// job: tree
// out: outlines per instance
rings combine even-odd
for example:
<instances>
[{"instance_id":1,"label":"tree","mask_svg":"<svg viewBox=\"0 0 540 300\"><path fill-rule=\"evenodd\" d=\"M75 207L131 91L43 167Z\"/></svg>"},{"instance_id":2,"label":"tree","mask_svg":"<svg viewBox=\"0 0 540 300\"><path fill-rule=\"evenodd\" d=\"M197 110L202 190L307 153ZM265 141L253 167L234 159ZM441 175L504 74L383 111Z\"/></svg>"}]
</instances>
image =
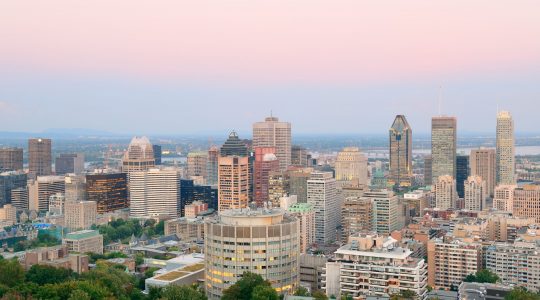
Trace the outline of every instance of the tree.
<instances>
[{"instance_id":1,"label":"tree","mask_svg":"<svg viewBox=\"0 0 540 300\"><path fill-rule=\"evenodd\" d=\"M495 283L499 280L499 276L489 270L485 269L479 271L477 271L476 274L470 274L463 280L466 282L490 283Z\"/></svg>"},{"instance_id":2,"label":"tree","mask_svg":"<svg viewBox=\"0 0 540 300\"><path fill-rule=\"evenodd\" d=\"M51 266L41 265L33 265L26 274L26 281L33 282L39 285L54 283L60 283L72 278L74 272L70 269L62 268L56 268Z\"/></svg>"},{"instance_id":3,"label":"tree","mask_svg":"<svg viewBox=\"0 0 540 300\"><path fill-rule=\"evenodd\" d=\"M251 299L254 300L277 300L280 298L279 297L275 289L268 285L257 285L253 290L251 294Z\"/></svg>"},{"instance_id":4,"label":"tree","mask_svg":"<svg viewBox=\"0 0 540 300\"><path fill-rule=\"evenodd\" d=\"M306 297L309 296L309 291L304 287L300 286L300 288L299 286L295 292L294 291L294 296L302 296Z\"/></svg>"},{"instance_id":5,"label":"tree","mask_svg":"<svg viewBox=\"0 0 540 300\"><path fill-rule=\"evenodd\" d=\"M249 272L244 272L241 279L224 291L223 294L222 300L250 300L253 290L258 286L272 286L269 282L264 280L260 275Z\"/></svg>"},{"instance_id":6,"label":"tree","mask_svg":"<svg viewBox=\"0 0 540 300\"><path fill-rule=\"evenodd\" d=\"M91 300L91 297L85 292L81 290L74 290L71 294L68 300Z\"/></svg>"},{"instance_id":7,"label":"tree","mask_svg":"<svg viewBox=\"0 0 540 300\"><path fill-rule=\"evenodd\" d=\"M0 260L0 283L1 283L9 287L13 287L24 282L25 275L23 267L19 263L16 259L9 260Z\"/></svg>"},{"instance_id":8,"label":"tree","mask_svg":"<svg viewBox=\"0 0 540 300\"><path fill-rule=\"evenodd\" d=\"M161 300L205 300L208 298L204 294L197 290L196 287L188 286L170 285L166 287L161 291Z\"/></svg>"},{"instance_id":9,"label":"tree","mask_svg":"<svg viewBox=\"0 0 540 300\"><path fill-rule=\"evenodd\" d=\"M414 291L408 290L404 290L397 294L393 294L390 298L392 300L409 300L416 299L417 295Z\"/></svg>"},{"instance_id":10,"label":"tree","mask_svg":"<svg viewBox=\"0 0 540 300\"><path fill-rule=\"evenodd\" d=\"M540 295L527 291L525 288L521 287L517 287L513 289L505 296L504 300L540 300Z\"/></svg>"},{"instance_id":11,"label":"tree","mask_svg":"<svg viewBox=\"0 0 540 300\"><path fill-rule=\"evenodd\" d=\"M328 298L325 293L319 290L315 291L314 291L311 296L317 300L328 300Z\"/></svg>"}]
</instances>

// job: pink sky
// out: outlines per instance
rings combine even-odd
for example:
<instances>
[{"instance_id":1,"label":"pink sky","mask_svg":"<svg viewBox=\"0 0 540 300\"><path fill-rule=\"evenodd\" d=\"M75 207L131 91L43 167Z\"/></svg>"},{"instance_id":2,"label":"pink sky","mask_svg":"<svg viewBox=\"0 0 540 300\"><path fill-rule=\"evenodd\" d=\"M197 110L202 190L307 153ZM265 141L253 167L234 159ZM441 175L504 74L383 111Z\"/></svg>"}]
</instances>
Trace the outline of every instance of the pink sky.
<instances>
[{"instance_id":1,"label":"pink sky","mask_svg":"<svg viewBox=\"0 0 540 300\"><path fill-rule=\"evenodd\" d=\"M153 78L203 80L234 80L264 82L321 82L340 83L381 81L513 72L538 71L540 67L540 1L321 1L307 0L267 1L205 1L171 1L93 0L33 1L17 0L0 3L0 66L29 71L86 74L118 74Z\"/></svg>"}]
</instances>

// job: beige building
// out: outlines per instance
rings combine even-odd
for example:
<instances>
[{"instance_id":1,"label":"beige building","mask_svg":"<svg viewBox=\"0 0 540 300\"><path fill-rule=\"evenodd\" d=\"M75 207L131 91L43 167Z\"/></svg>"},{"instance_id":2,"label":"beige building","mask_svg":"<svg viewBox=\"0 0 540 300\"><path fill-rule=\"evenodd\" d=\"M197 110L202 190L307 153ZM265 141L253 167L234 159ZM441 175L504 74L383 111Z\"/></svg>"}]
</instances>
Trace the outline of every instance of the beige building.
<instances>
[{"instance_id":1,"label":"beige building","mask_svg":"<svg viewBox=\"0 0 540 300\"><path fill-rule=\"evenodd\" d=\"M276 155L279 161L280 169L281 171L285 171L291 164L291 124L287 122L279 122L278 117L267 117L264 122L257 122L253 124L253 147L275 147L276 151Z\"/></svg>"},{"instance_id":2,"label":"beige building","mask_svg":"<svg viewBox=\"0 0 540 300\"><path fill-rule=\"evenodd\" d=\"M190 204L185 206L185 217L188 218L196 218L200 213L208 211L208 204L201 201L195 201Z\"/></svg>"},{"instance_id":3,"label":"beige building","mask_svg":"<svg viewBox=\"0 0 540 300\"><path fill-rule=\"evenodd\" d=\"M10 224L11 222L11 225L17 223L17 213L16 215L17 209L13 205L9 204L4 204L0 209L0 221L4 221L1 223L6 224Z\"/></svg>"},{"instance_id":4,"label":"beige building","mask_svg":"<svg viewBox=\"0 0 540 300\"><path fill-rule=\"evenodd\" d=\"M497 184L510 185L515 184L516 180L515 175L515 152L514 125L512 117L510 113L506 111L502 111L497 114L496 148L496 178Z\"/></svg>"},{"instance_id":5,"label":"beige building","mask_svg":"<svg viewBox=\"0 0 540 300\"><path fill-rule=\"evenodd\" d=\"M299 220L300 232L300 252L304 254L315 241L315 212L312 205L307 203L296 203L289 206L288 210L291 215Z\"/></svg>"},{"instance_id":6,"label":"beige building","mask_svg":"<svg viewBox=\"0 0 540 300\"><path fill-rule=\"evenodd\" d=\"M514 189L513 204L513 215L519 217L532 217L536 218L536 222L540 224L540 185L525 185L525 186Z\"/></svg>"},{"instance_id":7,"label":"beige building","mask_svg":"<svg viewBox=\"0 0 540 300\"><path fill-rule=\"evenodd\" d=\"M51 139L35 138L28 140L28 159L29 172L30 178L34 179L38 176L47 176L52 174L52 155L51 153L52 143Z\"/></svg>"},{"instance_id":8,"label":"beige building","mask_svg":"<svg viewBox=\"0 0 540 300\"><path fill-rule=\"evenodd\" d=\"M268 191L269 201L273 207L278 207L280 203L280 199L289 195L289 174L287 171L283 172L282 170L277 172L270 172L269 176L268 185Z\"/></svg>"},{"instance_id":9,"label":"beige building","mask_svg":"<svg viewBox=\"0 0 540 300\"><path fill-rule=\"evenodd\" d=\"M482 247L481 243L464 241L447 236L443 238L435 238L429 241L427 246L428 258L428 284L435 289L442 288L448 289L453 286L457 287L465 278L468 274L474 274L482 268Z\"/></svg>"},{"instance_id":10,"label":"beige building","mask_svg":"<svg viewBox=\"0 0 540 300\"><path fill-rule=\"evenodd\" d=\"M513 211L514 203L514 190L518 187L514 185L501 185L496 187L494 193L493 208L500 211L511 212Z\"/></svg>"},{"instance_id":11,"label":"beige building","mask_svg":"<svg viewBox=\"0 0 540 300\"><path fill-rule=\"evenodd\" d=\"M471 150L469 162L470 162L470 172L471 176L480 176L486 182L486 186L488 194L488 196L493 197L496 184L496 153L494 149L477 149L475 150Z\"/></svg>"},{"instance_id":12,"label":"beige building","mask_svg":"<svg viewBox=\"0 0 540 300\"><path fill-rule=\"evenodd\" d=\"M59 193L65 193L65 176L38 176L36 180L32 180L28 181L29 210L42 211L48 211L49 205L50 196Z\"/></svg>"},{"instance_id":13,"label":"beige building","mask_svg":"<svg viewBox=\"0 0 540 300\"><path fill-rule=\"evenodd\" d=\"M131 141L128 147L128 150L126 151L122 160L122 172L130 174L135 171L145 171L155 166L155 160L154 156L153 147L148 138L143 136L144 137L134 137Z\"/></svg>"},{"instance_id":14,"label":"beige building","mask_svg":"<svg viewBox=\"0 0 540 300\"><path fill-rule=\"evenodd\" d=\"M456 182L453 177L449 175L444 175L446 176L441 176L437 178L435 185L435 198L436 208L444 210L456 207L457 194L456 187Z\"/></svg>"},{"instance_id":15,"label":"beige building","mask_svg":"<svg viewBox=\"0 0 540 300\"><path fill-rule=\"evenodd\" d=\"M360 152L359 148L355 147L346 147L337 154L335 165L335 177L340 186L364 186L368 184L367 157Z\"/></svg>"},{"instance_id":16,"label":"beige building","mask_svg":"<svg viewBox=\"0 0 540 300\"><path fill-rule=\"evenodd\" d=\"M341 208L342 211L341 215L342 235L343 233L342 241L347 242L349 237L350 236L359 233L373 230L374 214L374 200L370 198L360 197L346 197Z\"/></svg>"},{"instance_id":17,"label":"beige building","mask_svg":"<svg viewBox=\"0 0 540 300\"><path fill-rule=\"evenodd\" d=\"M260 275L271 283L272 287L280 294L290 294L296 290L299 285L300 226L297 219L287 215L280 209L260 209L256 210L229 210L220 212L216 218L207 220L205 224L205 237L206 291L209 299L218 299L223 295L223 291L238 281L244 272L248 271Z\"/></svg>"},{"instance_id":18,"label":"beige building","mask_svg":"<svg viewBox=\"0 0 540 300\"><path fill-rule=\"evenodd\" d=\"M337 240L336 229L340 221L340 216L341 202L338 195L336 181L333 177L331 172L313 172L307 183L307 202L313 206L315 211L315 241L321 245L333 242Z\"/></svg>"},{"instance_id":19,"label":"beige building","mask_svg":"<svg viewBox=\"0 0 540 300\"><path fill-rule=\"evenodd\" d=\"M399 247L397 241L391 237L368 234L351 236L348 244L338 249L334 254L334 261L327 263L322 280L323 288L327 296L350 296L354 299L365 299L369 296L374 297L382 297L400 293L404 291L413 291L421 300L425 298L427 290L427 265L424 259L412 258L412 250Z\"/></svg>"},{"instance_id":20,"label":"beige building","mask_svg":"<svg viewBox=\"0 0 540 300\"><path fill-rule=\"evenodd\" d=\"M34 249L25 253L23 262L22 263L27 270L31 268L31 266L39 264L40 265L46 265L61 268L70 269L75 272L80 274L89 270L89 256L82 254L69 254L66 245L62 246L48 247Z\"/></svg>"},{"instance_id":21,"label":"beige building","mask_svg":"<svg viewBox=\"0 0 540 300\"><path fill-rule=\"evenodd\" d=\"M232 209L246 208L248 206L249 198L249 161L248 157L232 156L224 156L218 158L218 209L221 211Z\"/></svg>"},{"instance_id":22,"label":"beige building","mask_svg":"<svg viewBox=\"0 0 540 300\"><path fill-rule=\"evenodd\" d=\"M190 152L187 157L187 174L188 178L196 177L201 175L206 180L207 176L208 152Z\"/></svg>"},{"instance_id":23,"label":"beige building","mask_svg":"<svg viewBox=\"0 0 540 300\"><path fill-rule=\"evenodd\" d=\"M94 224L96 224L97 210L97 203L93 201L69 201L65 203L64 211L64 223L67 228L71 230L79 230L88 229Z\"/></svg>"},{"instance_id":24,"label":"beige building","mask_svg":"<svg viewBox=\"0 0 540 300\"><path fill-rule=\"evenodd\" d=\"M183 241L193 242L198 241L204 241L204 223L203 219L199 218L193 219L189 219L185 217L171 219L165 221L164 226L164 234L167 235L175 234Z\"/></svg>"},{"instance_id":25,"label":"beige building","mask_svg":"<svg viewBox=\"0 0 540 300\"><path fill-rule=\"evenodd\" d=\"M486 209L486 201L487 193L486 182L479 176L469 176L464 183L464 208L468 210L478 211Z\"/></svg>"},{"instance_id":26,"label":"beige building","mask_svg":"<svg viewBox=\"0 0 540 300\"><path fill-rule=\"evenodd\" d=\"M130 175L129 184L130 206L130 217L139 218L170 218L178 216L180 209L180 175L177 169L173 168L165 169L154 169L156 168L145 171L133 171Z\"/></svg>"},{"instance_id":27,"label":"beige building","mask_svg":"<svg viewBox=\"0 0 540 300\"><path fill-rule=\"evenodd\" d=\"M455 117L450 117L440 116L432 118L431 155L432 183L435 184L440 176L448 175L454 178L456 177L456 167L457 133L457 121Z\"/></svg>"},{"instance_id":28,"label":"beige building","mask_svg":"<svg viewBox=\"0 0 540 300\"><path fill-rule=\"evenodd\" d=\"M103 237L98 231L94 230L84 230L80 231L74 232L65 235L62 241L62 245L66 246L69 252L75 252L83 254L86 253L92 253L103 254Z\"/></svg>"}]
</instances>

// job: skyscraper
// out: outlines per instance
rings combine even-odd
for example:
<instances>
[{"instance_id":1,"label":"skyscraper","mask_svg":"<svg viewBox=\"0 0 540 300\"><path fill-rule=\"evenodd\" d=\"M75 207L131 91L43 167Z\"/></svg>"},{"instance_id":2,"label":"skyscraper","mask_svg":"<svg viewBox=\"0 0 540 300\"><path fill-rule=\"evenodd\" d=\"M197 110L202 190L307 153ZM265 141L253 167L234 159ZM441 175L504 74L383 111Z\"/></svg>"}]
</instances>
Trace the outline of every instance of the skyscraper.
<instances>
[{"instance_id":1,"label":"skyscraper","mask_svg":"<svg viewBox=\"0 0 540 300\"><path fill-rule=\"evenodd\" d=\"M280 170L285 171L291 164L291 124L287 122L279 122L278 117L267 117L264 122L258 122L253 124L253 147L276 147L276 155L280 164Z\"/></svg>"},{"instance_id":2,"label":"skyscraper","mask_svg":"<svg viewBox=\"0 0 540 300\"><path fill-rule=\"evenodd\" d=\"M486 182L486 186L488 194L488 196L493 197L496 183L496 154L494 149L477 149L475 150L471 150L470 159L470 174L473 176L480 176Z\"/></svg>"},{"instance_id":3,"label":"skyscraper","mask_svg":"<svg viewBox=\"0 0 540 300\"><path fill-rule=\"evenodd\" d=\"M464 183L467 179L468 178L470 173L469 164L469 156L463 155L458 155L456 158L456 187L457 193L459 198L464 198Z\"/></svg>"},{"instance_id":4,"label":"skyscraper","mask_svg":"<svg viewBox=\"0 0 540 300\"><path fill-rule=\"evenodd\" d=\"M246 208L249 200L249 164L247 155L243 157L237 156L220 156L218 162L219 163L218 170L218 207L219 211L237 208Z\"/></svg>"},{"instance_id":5,"label":"skyscraper","mask_svg":"<svg viewBox=\"0 0 540 300\"><path fill-rule=\"evenodd\" d=\"M129 174L136 171L145 171L155 166L155 159L152 145L147 137L134 137L131 141L128 147L128 150L126 151L122 160L122 171Z\"/></svg>"},{"instance_id":6,"label":"skyscraper","mask_svg":"<svg viewBox=\"0 0 540 300\"><path fill-rule=\"evenodd\" d=\"M426 155L424 158L424 185L429 186L433 184L432 178L433 180L432 173L432 159L431 155Z\"/></svg>"},{"instance_id":7,"label":"skyscraper","mask_svg":"<svg viewBox=\"0 0 540 300\"><path fill-rule=\"evenodd\" d=\"M437 117L433 117L432 120L431 153L432 159L432 184L436 183L439 176L449 175L455 178L456 176L456 158L457 136L457 122L455 117L450 117L441 116Z\"/></svg>"},{"instance_id":8,"label":"skyscraper","mask_svg":"<svg viewBox=\"0 0 540 300\"><path fill-rule=\"evenodd\" d=\"M213 146L208 150L207 171L207 184L211 186L217 185L218 181L218 164L219 150L217 147Z\"/></svg>"},{"instance_id":9,"label":"skyscraper","mask_svg":"<svg viewBox=\"0 0 540 300\"><path fill-rule=\"evenodd\" d=\"M29 174L34 180L36 176L46 176L52 174L52 169L51 162L52 164L51 144L52 144L50 139L35 138L33 139L29 139L28 143L29 161Z\"/></svg>"},{"instance_id":10,"label":"skyscraper","mask_svg":"<svg viewBox=\"0 0 540 300\"><path fill-rule=\"evenodd\" d=\"M515 184L515 154L514 125L512 117L510 113L506 111L500 111L497 116L496 145L496 168L497 184L503 184L508 185Z\"/></svg>"},{"instance_id":11,"label":"skyscraper","mask_svg":"<svg viewBox=\"0 0 540 300\"><path fill-rule=\"evenodd\" d=\"M155 161L155 165L161 165L162 163L162 149L161 145L155 145L155 144L151 147L153 148L153 152Z\"/></svg>"},{"instance_id":12,"label":"skyscraper","mask_svg":"<svg viewBox=\"0 0 540 300\"><path fill-rule=\"evenodd\" d=\"M452 176L448 175L443 175L438 178L435 185L436 208L443 210L445 210L456 207L457 194L456 189L456 183Z\"/></svg>"},{"instance_id":13,"label":"skyscraper","mask_svg":"<svg viewBox=\"0 0 540 300\"><path fill-rule=\"evenodd\" d=\"M206 179L207 175L207 171L208 153L206 152L189 152L187 158L187 170L188 178L191 178L195 176L200 176Z\"/></svg>"},{"instance_id":14,"label":"skyscraper","mask_svg":"<svg viewBox=\"0 0 540 300\"><path fill-rule=\"evenodd\" d=\"M363 186L367 185L367 159L365 155L363 155L357 147L346 147L341 151L339 152L337 156L335 165L336 179L341 186Z\"/></svg>"},{"instance_id":15,"label":"skyscraper","mask_svg":"<svg viewBox=\"0 0 540 300\"><path fill-rule=\"evenodd\" d=\"M235 131L232 131L229 135L228 139L225 142L222 146L220 150L220 156L224 157L227 156L235 156L246 157L248 156L248 152L246 144L241 140L240 141L239 137Z\"/></svg>"},{"instance_id":16,"label":"skyscraper","mask_svg":"<svg viewBox=\"0 0 540 300\"><path fill-rule=\"evenodd\" d=\"M370 199L373 204L373 210L374 214L373 221L372 230L380 234L388 234L403 227L402 219L399 208L398 198L393 191L383 189L381 190L372 190L364 192L363 198Z\"/></svg>"},{"instance_id":17,"label":"skyscraper","mask_svg":"<svg viewBox=\"0 0 540 300\"><path fill-rule=\"evenodd\" d=\"M307 182L307 203L313 205L315 212L315 241L320 244L324 244L336 241L336 229L339 223L340 213L340 202L338 198L336 181L333 177L331 172L313 172Z\"/></svg>"},{"instance_id":18,"label":"skyscraper","mask_svg":"<svg viewBox=\"0 0 540 300\"><path fill-rule=\"evenodd\" d=\"M408 187L412 185L412 130L404 115L397 115L389 131L390 159L390 173L389 184L393 186L402 187Z\"/></svg>"},{"instance_id":19,"label":"skyscraper","mask_svg":"<svg viewBox=\"0 0 540 300\"><path fill-rule=\"evenodd\" d=\"M476 211L480 211L486 209L486 201L487 193L486 182L479 176L469 176L464 183L464 208L470 210Z\"/></svg>"},{"instance_id":20,"label":"skyscraper","mask_svg":"<svg viewBox=\"0 0 540 300\"><path fill-rule=\"evenodd\" d=\"M301 167L307 167L308 165L308 154L307 149L303 147L298 145L293 145L291 148L291 165Z\"/></svg>"},{"instance_id":21,"label":"skyscraper","mask_svg":"<svg viewBox=\"0 0 540 300\"><path fill-rule=\"evenodd\" d=\"M275 147L254 147L255 152L254 171L253 175L254 191L254 201L256 202L257 206L262 207L264 203L269 201L269 188L270 174L279 171L279 162L275 154Z\"/></svg>"},{"instance_id":22,"label":"skyscraper","mask_svg":"<svg viewBox=\"0 0 540 300\"><path fill-rule=\"evenodd\" d=\"M23 169L23 148L0 148L0 171L10 171L8 170L17 171Z\"/></svg>"},{"instance_id":23,"label":"skyscraper","mask_svg":"<svg viewBox=\"0 0 540 300\"><path fill-rule=\"evenodd\" d=\"M101 214L121 209L129 208L129 204L127 182L127 177L126 173L97 173L86 175L86 182L87 200L97 202L97 213Z\"/></svg>"},{"instance_id":24,"label":"skyscraper","mask_svg":"<svg viewBox=\"0 0 540 300\"><path fill-rule=\"evenodd\" d=\"M180 211L180 175L176 169L150 169L146 171L132 171L129 180L130 210L130 216L136 218L150 218L175 217L179 215Z\"/></svg>"},{"instance_id":25,"label":"skyscraper","mask_svg":"<svg viewBox=\"0 0 540 300\"><path fill-rule=\"evenodd\" d=\"M29 181L28 184L29 209L37 211L49 211L49 200L50 196L59 193L65 193L65 176L40 176L35 180Z\"/></svg>"},{"instance_id":26,"label":"skyscraper","mask_svg":"<svg viewBox=\"0 0 540 300\"><path fill-rule=\"evenodd\" d=\"M62 175L70 173L81 174L84 170L84 153L68 153L70 154L63 153L58 156L55 161L55 171L56 175Z\"/></svg>"},{"instance_id":27,"label":"skyscraper","mask_svg":"<svg viewBox=\"0 0 540 300\"><path fill-rule=\"evenodd\" d=\"M27 184L27 175L22 171L10 171L6 172L0 173L0 207L5 204L12 204L12 191L15 189L26 188ZM22 208L17 205L17 208L21 209Z\"/></svg>"}]
</instances>

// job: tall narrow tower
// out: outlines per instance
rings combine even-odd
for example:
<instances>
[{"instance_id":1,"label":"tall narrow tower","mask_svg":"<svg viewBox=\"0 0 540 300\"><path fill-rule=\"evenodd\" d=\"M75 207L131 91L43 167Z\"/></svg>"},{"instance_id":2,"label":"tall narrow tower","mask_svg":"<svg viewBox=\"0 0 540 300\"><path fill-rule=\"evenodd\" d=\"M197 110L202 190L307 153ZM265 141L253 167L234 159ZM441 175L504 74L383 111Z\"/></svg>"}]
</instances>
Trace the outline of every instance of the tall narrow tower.
<instances>
[{"instance_id":1,"label":"tall narrow tower","mask_svg":"<svg viewBox=\"0 0 540 300\"><path fill-rule=\"evenodd\" d=\"M432 183L434 184L438 181L438 177L448 175L454 178L456 177L456 165L457 131L457 121L455 117L438 116L432 118L432 135L431 139L432 145Z\"/></svg>"},{"instance_id":2,"label":"tall narrow tower","mask_svg":"<svg viewBox=\"0 0 540 300\"><path fill-rule=\"evenodd\" d=\"M407 187L412 185L412 130L404 115L397 115L389 131L390 159L390 178L389 182L391 185L395 185L399 187Z\"/></svg>"},{"instance_id":3,"label":"tall narrow tower","mask_svg":"<svg viewBox=\"0 0 540 300\"><path fill-rule=\"evenodd\" d=\"M31 177L51 175L52 173L52 167L51 140L49 139L35 138L28 140L29 164L29 172Z\"/></svg>"},{"instance_id":4,"label":"tall narrow tower","mask_svg":"<svg viewBox=\"0 0 540 300\"><path fill-rule=\"evenodd\" d=\"M510 185L515 184L515 150L514 127L512 116L508 111L500 111L497 116L496 141L496 172L497 184Z\"/></svg>"},{"instance_id":5,"label":"tall narrow tower","mask_svg":"<svg viewBox=\"0 0 540 300\"><path fill-rule=\"evenodd\" d=\"M279 161L280 169L281 171L285 171L291 164L291 123L285 122L279 122L279 118L273 117L267 117L264 122L258 122L253 124L253 147L275 147L276 151L276 156Z\"/></svg>"}]
</instances>

